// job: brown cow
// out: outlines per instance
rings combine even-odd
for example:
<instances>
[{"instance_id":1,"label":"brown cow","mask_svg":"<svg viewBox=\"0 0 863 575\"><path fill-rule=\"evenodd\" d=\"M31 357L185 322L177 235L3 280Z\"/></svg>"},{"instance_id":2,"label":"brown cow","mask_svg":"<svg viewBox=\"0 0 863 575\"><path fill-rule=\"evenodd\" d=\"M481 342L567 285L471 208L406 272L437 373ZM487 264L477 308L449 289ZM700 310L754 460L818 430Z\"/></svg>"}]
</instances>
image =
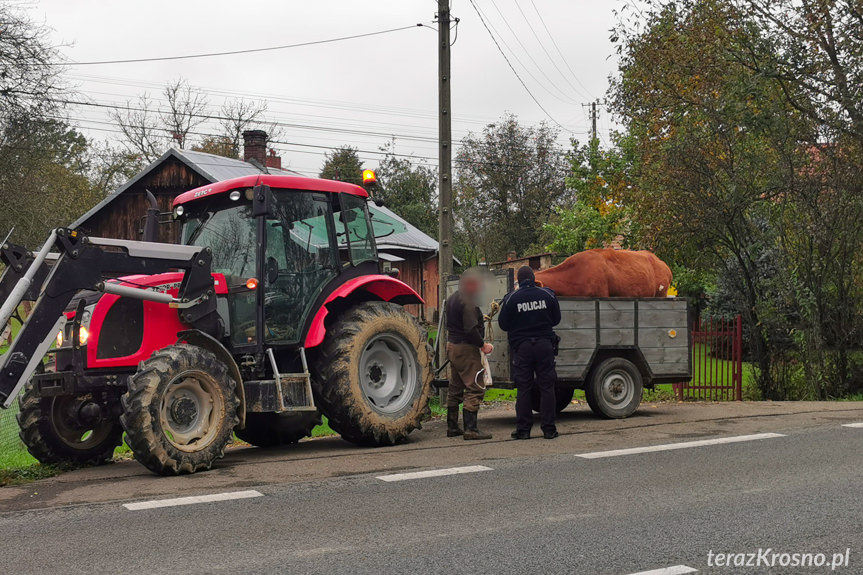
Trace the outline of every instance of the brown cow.
<instances>
[{"instance_id":1,"label":"brown cow","mask_svg":"<svg viewBox=\"0 0 863 575\"><path fill-rule=\"evenodd\" d=\"M536 280L554 291L558 296L583 297L665 297L672 280L671 270L666 264L651 252L644 251L619 250L598 248L572 255L560 264L543 271L536 272Z\"/></svg>"}]
</instances>

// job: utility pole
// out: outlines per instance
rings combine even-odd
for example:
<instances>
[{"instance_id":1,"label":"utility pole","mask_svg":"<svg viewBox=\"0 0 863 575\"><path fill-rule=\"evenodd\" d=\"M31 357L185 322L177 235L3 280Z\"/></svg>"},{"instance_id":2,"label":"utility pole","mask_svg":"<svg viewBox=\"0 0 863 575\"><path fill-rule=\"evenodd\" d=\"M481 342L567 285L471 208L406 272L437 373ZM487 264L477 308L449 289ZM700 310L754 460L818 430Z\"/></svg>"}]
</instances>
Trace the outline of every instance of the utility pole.
<instances>
[{"instance_id":1,"label":"utility pole","mask_svg":"<svg viewBox=\"0 0 863 575\"><path fill-rule=\"evenodd\" d=\"M591 120L592 124L591 133L591 139L592 141L596 140L598 136L597 129L597 102L595 101L591 103Z\"/></svg>"},{"instance_id":2,"label":"utility pole","mask_svg":"<svg viewBox=\"0 0 863 575\"><path fill-rule=\"evenodd\" d=\"M443 306L446 296L446 283L453 270L453 256L452 233L453 229L452 194L451 100L450 79L450 0L438 0L438 9L437 18L439 37L439 75L438 79L439 89L439 263L439 314L443 312Z\"/></svg>"}]
</instances>

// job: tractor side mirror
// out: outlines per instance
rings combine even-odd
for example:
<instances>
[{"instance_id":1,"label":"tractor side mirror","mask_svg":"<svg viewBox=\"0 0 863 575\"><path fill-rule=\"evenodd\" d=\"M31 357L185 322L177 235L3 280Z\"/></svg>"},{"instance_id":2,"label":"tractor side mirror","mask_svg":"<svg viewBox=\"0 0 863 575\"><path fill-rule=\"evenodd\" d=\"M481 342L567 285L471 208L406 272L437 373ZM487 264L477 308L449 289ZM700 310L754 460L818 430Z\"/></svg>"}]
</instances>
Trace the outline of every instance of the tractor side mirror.
<instances>
[{"instance_id":1,"label":"tractor side mirror","mask_svg":"<svg viewBox=\"0 0 863 575\"><path fill-rule=\"evenodd\" d=\"M271 215L274 203L272 192L269 186L265 185L258 185L253 188L253 209L252 207L253 217Z\"/></svg>"}]
</instances>

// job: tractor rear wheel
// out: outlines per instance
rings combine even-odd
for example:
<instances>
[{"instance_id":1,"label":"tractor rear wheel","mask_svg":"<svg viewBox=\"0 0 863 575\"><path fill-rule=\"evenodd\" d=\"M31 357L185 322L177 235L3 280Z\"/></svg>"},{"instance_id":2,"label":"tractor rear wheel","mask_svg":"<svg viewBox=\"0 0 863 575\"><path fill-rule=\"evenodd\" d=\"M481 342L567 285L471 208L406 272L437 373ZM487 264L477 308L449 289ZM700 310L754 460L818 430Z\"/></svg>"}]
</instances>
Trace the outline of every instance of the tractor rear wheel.
<instances>
[{"instance_id":1,"label":"tractor rear wheel","mask_svg":"<svg viewBox=\"0 0 863 575\"><path fill-rule=\"evenodd\" d=\"M321 414L316 411L298 411L294 412L274 413L247 413L245 429L234 431L238 438L254 446L265 448L282 446L295 443L306 437L310 436L314 427L322 423Z\"/></svg>"},{"instance_id":2,"label":"tractor rear wheel","mask_svg":"<svg viewBox=\"0 0 863 575\"><path fill-rule=\"evenodd\" d=\"M313 390L318 407L327 416L329 425L345 439L356 444L372 446L393 445L405 439L412 430L421 427L421 422L429 412L428 404L432 379L431 360L425 331L411 314L397 304L382 302L365 302L347 311L331 326L314 362Z\"/></svg>"},{"instance_id":3,"label":"tractor rear wheel","mask_svg":"<svg viewBox=\"0 0 863 575\"><path fill-rule=\"evenodd\" d=\"M72 396L40 397L32 385L27 385L19 401L20 410L17 416L20 437L30 454L43 464L98 465L112 461L114 449L122 443L122 429L116 420L96 419L89 423L82 423L82 412L86 412L93 405L88 394Z\"/></svg>"},{"instance_id":4,"label":"tractor rear wheel","mask_svg":"<svg viewBox=\"0 0 863 575\"><path fill-rule=\"evenodd\" d=\"M238 422L236 384L225 365L211 352L193 345L179 344L158 351L140 365L137 373L131 378L128 391L122 396L123 410L120 420L127 435L126 440L136 459L153 472L164 475L177 475L209 469L216 460L222 457Z\"/></svg>"}]
</instances>

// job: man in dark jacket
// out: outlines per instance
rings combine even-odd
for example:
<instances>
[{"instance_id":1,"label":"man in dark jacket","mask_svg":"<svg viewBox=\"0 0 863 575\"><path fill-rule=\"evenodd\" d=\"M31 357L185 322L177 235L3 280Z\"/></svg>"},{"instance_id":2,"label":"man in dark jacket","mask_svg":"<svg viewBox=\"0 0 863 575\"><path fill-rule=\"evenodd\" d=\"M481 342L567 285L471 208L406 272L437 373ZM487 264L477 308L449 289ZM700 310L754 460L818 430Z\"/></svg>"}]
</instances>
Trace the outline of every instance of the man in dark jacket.
<instances>
[{"instance_id":1,"label":"man in dark jacket","mask_svg":"<svg viewBox=\"0 0 863 575\"><path fill-rule=\"evenodd\" d=\"M517 272L519 288L505 297L500 310L499 325L508 335L512 360L512 375L518 390L516 405L517 426L512 435L513 439L529 439L533 422L532 395L536 386L540 395L541 428L546 439L558 438L555 422L555 390L556 378L554 352L557 337L552 328L560 323L561 316L559 304L553 290L536 286L533 269L524 265Z\"/></svg>"},{"instance_id":2,"label":"man in dark jacket","mask_svg":"<svg viewBox=\"0 0 863 575\"><path fill-rule=\"evenodd\" d=\"M477 272L469 270L460 277L458 290L446 300L447 356L451 365L447 401L447 437L463 435L465 440L491 439L492 435L479 432L477 425L478 412L485 393L483 376L482 353L490 354L493 350L493 345L484 342L485 333L482 312L476 303L482 288L482 279ZM463 401L464 433L458 426L459 404Z\"/></svg>"}]
</instances>

